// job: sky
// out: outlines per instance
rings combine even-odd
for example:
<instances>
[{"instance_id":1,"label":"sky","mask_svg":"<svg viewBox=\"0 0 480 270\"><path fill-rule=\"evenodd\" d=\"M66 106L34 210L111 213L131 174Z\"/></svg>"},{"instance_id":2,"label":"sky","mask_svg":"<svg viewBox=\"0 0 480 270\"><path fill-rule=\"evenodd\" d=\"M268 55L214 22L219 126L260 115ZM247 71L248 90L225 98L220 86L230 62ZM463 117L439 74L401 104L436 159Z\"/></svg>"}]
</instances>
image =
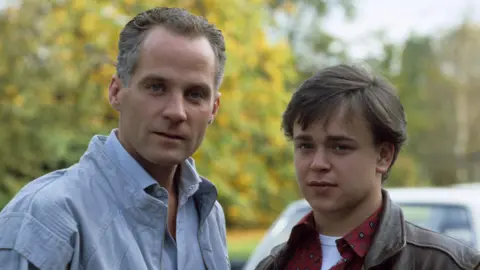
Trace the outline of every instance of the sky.
<instances>
[{"instance_id":1,"label":"sky","mask_svg":"<svg viewBox=\"0 0 480 270\"><path fill-rule=\"evenodd\" d=\"M352 0L356 3L356 16L354 20L350 22L345 21L342 13L338 11L334 12L325 22L325 26L329 31L345 40L351 44L351 48L350 52L354 57L361 58L380 50L380 44L374 42L370 42L367 37L369 33L380 30L385 30L384 32L389 41L400 42L406 39L412 31L418 34L433 33L441 31L461 22L467 16L473 21L480 23L480 0Z\"/></svg>"},{"instance_id":2,"label":"sky","mask_svg":"<svg viewBox=\"0 0 480 270\"><path fill-rule=\"evenodd\" d=\"M346 41L350 44L350 54L355 58L363 58L370 54L378 54L381 50L381 45L367 36L374 31L383 30L389 40L399 42L406 39L412 31L420 34L425 33L434 33L459 23L467 14L472 20L480 23L480 0L352 0L356 5L356 17L353 21L347 22L344 18L342 12L338 10L332 13L325 22L325 26L330 32ZM0 8L4 7L7 3L13 0L0 0Z\"/></svg>"}]
</instances>

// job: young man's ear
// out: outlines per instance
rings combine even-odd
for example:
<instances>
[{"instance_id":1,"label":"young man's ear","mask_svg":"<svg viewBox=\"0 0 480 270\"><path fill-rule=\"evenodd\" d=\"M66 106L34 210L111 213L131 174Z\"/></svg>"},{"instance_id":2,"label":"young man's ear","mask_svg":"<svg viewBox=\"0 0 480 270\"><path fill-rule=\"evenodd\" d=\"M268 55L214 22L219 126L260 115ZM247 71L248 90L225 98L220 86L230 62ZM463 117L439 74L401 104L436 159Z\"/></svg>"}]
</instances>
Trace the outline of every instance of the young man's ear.
<instances>
[{"instance_id":1,"label":"young man's ear","mask_svg":"<svg viewBox=\"0 0 480 270\"><path fill-rule=\"evenodd\" d=\"M111 81L109 85L109 96L108 94L110 104L116 111L120 111L120 103L121 105L120 98L120 94L122 87L122 83L120 78L116 75L117 74L113 75Z\"/></svg>"},{"instance_id":2,"label":"young man's ear","mask_svg":"<svg viewBox=\"0 0 480 270\"><path fill-rule=\"evenodd\" d=\"M395 151L395 148L393 144L387 143L383 143L378 147L377 156L377 173L384 174L387 172L391 165L392 164Z\"/></svg>"}]
</instances>

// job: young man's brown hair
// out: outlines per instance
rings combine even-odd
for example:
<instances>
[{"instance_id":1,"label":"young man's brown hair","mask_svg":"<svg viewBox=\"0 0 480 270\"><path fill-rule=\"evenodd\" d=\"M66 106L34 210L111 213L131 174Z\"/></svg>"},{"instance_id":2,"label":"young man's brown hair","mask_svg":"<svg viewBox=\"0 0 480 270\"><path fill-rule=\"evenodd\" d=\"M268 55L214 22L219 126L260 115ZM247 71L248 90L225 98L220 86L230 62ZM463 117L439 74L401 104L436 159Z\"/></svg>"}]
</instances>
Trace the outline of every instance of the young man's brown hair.
<instances>
[{"instance_id":1,"label":"young man's brown hair","mask_svg":"<svg viewBox=\"0 0 480 270\"><path fill-rule=\"evenodd\" d=\"M394 157L391 164L392 167L407 138L406 126L407 122L403 107L397 95L396 90L387 80L380 76L374 76L364 69L359 67L342 64L337 66L329 67L306 80L293 95L283 115L282 128L287 138L292 139L294 122L298 122L305 129L314 122L321 119L329 120L332 115L338 112L339 108L347 108L348 116L361 115L369 122L375 144L386 142L391 143L395 148ZM387 178L388 174L383 174L383 181Z\"/></svg>"}]
</instances>

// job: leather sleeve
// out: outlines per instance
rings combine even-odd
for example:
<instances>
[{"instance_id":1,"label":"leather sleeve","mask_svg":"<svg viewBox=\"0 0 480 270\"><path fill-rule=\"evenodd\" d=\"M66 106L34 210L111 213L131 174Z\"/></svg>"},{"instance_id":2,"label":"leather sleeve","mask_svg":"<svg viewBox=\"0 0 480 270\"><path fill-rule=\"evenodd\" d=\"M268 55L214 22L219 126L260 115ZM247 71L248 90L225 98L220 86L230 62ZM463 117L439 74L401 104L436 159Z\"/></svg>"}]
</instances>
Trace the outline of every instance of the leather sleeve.
<instances>
[{"instance_id":1,"label":"leather sleeve","mask_svg":"<svg viewBox=\"0 0 480 270\"><path fill-rule=\"evenodd\" d=\"M269 255L261 261L260 262L255 268L255 270L267 270L272 268L273 262L274 260L272 256L270 255Z\"/></svg>"}]
</instances>

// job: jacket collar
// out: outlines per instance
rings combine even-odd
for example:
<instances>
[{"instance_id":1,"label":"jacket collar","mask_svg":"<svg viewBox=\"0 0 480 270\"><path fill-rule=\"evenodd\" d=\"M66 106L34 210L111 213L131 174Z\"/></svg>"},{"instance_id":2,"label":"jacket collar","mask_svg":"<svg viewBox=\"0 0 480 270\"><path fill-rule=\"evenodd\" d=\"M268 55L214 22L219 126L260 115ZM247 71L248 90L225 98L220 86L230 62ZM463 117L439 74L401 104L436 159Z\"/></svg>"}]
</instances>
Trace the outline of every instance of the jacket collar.
<instances>
[{"instance_id":1,"label":"jacket collar","mask_svg":"<svg viewBox=\"0 0 480 270\"><path fill-rule=\"evenodd\" d=\"M364 267L363 269L370 269L370 268L381 264L403 249L406 245L406 229L403 214L399 206L393 203L387 191L382 189L383 205L378 228L373 240L372 245L365 258ZM283 266L289 258L288 255L294 247L290 246L285 242L272 249L265 269L279 269L279 266Z\"/></svg>"},{"instance_id":2,"label":"jacket collar","mask_svg":"<svg viewBox=\"0 0 480 270\"><path fill-rule=\"evenodd\" d=\"M199 215L200 226L201 228L213 208L218 196L218 192L214 184L209 181L204 177L200 176L201 180L198 190L193 196Z\"/></svg>"},{"instance_id":3,"label":"jacket collar","mask_svg":"<svg viewBox=\"0 0 480 270\"><path fill-rule=\"evenodd\" d=\"M365 268L367 269L373 267L382 263L397 253L406 246L406 232L403 214L399 206L393 203L387 191L383 189L382 191L383 201L383 211L380 217L380 223L370 249L365 259Z\"/></svg>"}]
</instances>

